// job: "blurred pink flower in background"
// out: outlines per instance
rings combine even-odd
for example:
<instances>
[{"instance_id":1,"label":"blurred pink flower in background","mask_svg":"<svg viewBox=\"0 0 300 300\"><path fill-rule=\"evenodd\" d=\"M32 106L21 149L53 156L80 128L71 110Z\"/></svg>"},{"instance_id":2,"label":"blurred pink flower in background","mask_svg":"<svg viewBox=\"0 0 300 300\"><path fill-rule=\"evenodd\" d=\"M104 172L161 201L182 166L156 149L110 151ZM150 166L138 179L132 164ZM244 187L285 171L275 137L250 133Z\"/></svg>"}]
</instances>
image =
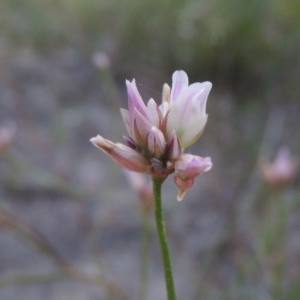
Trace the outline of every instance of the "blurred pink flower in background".
<instances>
[{"instance_id":1,"label":"blurred pink flower in background","mask_svg":"<svg viewBox=\"0 0 300 300\"><path fill-rule=\"evenodd\" d=\"M0 127L0 154L4 153L11 145L12 144L16 134L16 129L14 125L12 124L11 124L4 126Z\"/></svg>"},{"instance_id":2,"label":"blurred pink flower in background","mask_svg":"<svg viewBox=\"0 0 300 300\"><path fill-rule=\"evenodd\" d=\"M179 189L178 200L182 199L188 188L192 186L196 176L208 171L212 168L212 163L210 157L204 157L188 154L184 154L184 148L193 144L199 139L204 130L207 121L206 106L207 99L212 86L211 82L195 83L189 85L187 74L183 71L174 71L172 78L172 85L171 89L166 83L163 87L162 100L161 106L157 104L152 98L145 104L137 88L135 80L130 81L126 81L128 97L128 109L121 109L121 114L128 133L124 138L125 144L114 143L106 139L99 135L90 140L93 144L111 157L118 165L132 171L150 174L155 177L166 178L170 173L175 173L175 182Z\"/></svg>"},{"instance_id":3,"label":"blurred pink flower in background","mask_svg":"<svg viewBox=\"0 0 300 300\"><path fill-rule=\"evenodd\" d=\"M143 174L126 170L125 169L125 174L128 180L130 185L133 190L137 195L141 205L142 210L146 213L152 211L153 207L153 189L151 180L148 178Z\"/></svg>"},{"instance_id":4,"label":"blurred pink flower in background","mask_svg":"<svg viewBox=\"0 0 300 300\"><path fill-rule=\"evenodd\" d=\"M99 51L95 53L94 53L92 57L92 60L96 67L97 67L101 70L106 70L110 68L111 62L109 57L108 54L103 51Z\"/></svg>"},{"instance_id":5,"label":"blurred pink flower in background","mask_svg":"<svg viewBox=\"0 0 300 300\"><path fill-rule=\"evenodd\" d=\"M287 147L281 147L278 152L273 162L268 162L264 161L260 162L259 169L260 169L261 175L264 181L269 184L278 187L284 187L292 183L296 178L299 171L299 160L292 155Z\"/></svg>"}]
</instances>

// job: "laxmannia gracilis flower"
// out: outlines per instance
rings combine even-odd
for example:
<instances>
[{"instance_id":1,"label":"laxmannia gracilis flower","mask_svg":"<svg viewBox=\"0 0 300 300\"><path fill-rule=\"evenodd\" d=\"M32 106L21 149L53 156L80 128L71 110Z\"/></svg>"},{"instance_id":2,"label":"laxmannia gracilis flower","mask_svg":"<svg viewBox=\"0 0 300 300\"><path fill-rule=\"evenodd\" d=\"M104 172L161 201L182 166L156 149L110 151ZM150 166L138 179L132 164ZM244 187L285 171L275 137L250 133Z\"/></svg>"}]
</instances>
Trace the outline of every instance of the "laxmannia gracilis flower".
<instances>
[{"instance_id":1,"label":"laxmannia gracilis flower","mask_svg":"<svg viewBox=\"0 0 300 300\"><path fill-rule=\"evenodd\" d=\"M171 89L166 83L163 87L162 102L159 106L152 98L145 104L138 90L134 79L126 82L128 97L128 109L121 109L121 114L129 136L124 136L125 143L115 143L98 135L90 140L93 144L107 154L119 165L132 171L150 174L157 177L166 178L169 174L174 173L174 180L179 189L178 197L179 201L183 198L188 188L192 186L196 177L201 174L210 170L212 166L211 157L203 157L184 153L184 148L193 144L201 135L204 130L207 121L206 106L207 99L212 86L211 82L195 83L189 85L187 74L183 71L174 71L172 78L172 85Z\"/></svg>"}]
</instances>

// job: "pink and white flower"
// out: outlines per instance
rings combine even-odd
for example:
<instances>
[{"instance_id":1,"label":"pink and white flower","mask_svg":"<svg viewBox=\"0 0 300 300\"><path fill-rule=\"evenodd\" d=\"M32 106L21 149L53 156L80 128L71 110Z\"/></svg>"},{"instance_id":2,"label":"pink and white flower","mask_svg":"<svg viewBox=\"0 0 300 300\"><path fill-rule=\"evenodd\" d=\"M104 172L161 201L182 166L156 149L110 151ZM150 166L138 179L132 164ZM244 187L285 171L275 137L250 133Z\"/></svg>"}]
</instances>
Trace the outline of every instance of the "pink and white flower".
<instances>
[{"instance_id":1,"label":"pink and white flower","mask_svg":"<svg viewBox=\"0 0 300 300\"><path fill-rule=\"evenodd\" d=\"M189 85L187 74L183 71L175 71L172 78L172 85L171 89L167 84L164 85L161 105L157 105L155 101L151 99L145 104L138 90L134 79L126 82L128 98L128 109L121 109L121 114L129 136L124 136L125 144L112 142L98 135L90 140L93 144L111 157L120 166L135 172L146 173L156 177L166 178L170 174L175 172L175 182L179 189L178 199L182 199L187 189L193 185L195 177L211 169L212 165L211 161L209 157L204 158L188 154L183 154L184 148L194 143L201 135L207 122L206 105L207 99L212 86L210 82L196 83Z\"/></svg>"}]
</instances>

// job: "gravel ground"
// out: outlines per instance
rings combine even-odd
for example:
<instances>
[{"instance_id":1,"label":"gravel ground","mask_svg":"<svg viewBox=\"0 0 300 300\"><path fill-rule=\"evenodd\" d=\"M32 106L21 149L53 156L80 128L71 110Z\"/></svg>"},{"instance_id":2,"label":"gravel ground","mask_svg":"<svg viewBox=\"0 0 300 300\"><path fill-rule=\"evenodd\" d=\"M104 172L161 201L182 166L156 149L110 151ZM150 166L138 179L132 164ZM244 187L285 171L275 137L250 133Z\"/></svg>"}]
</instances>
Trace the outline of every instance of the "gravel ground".
<instances>
[{"instance_id":1,"label":"gravel ground","mask_svg":"<svg viewBox=\"0 0 300 300\"><path fill-rule=\"evenodd\" d=\"M4 53L0 58L0 114L1 126L12 125L16 127L16 136L10 148L0 156L0 208L6 215L0 219L0 300L67 300L138 299L140 281L141 216L137 197L130 188L124 175L112 162L89 143L89 138L99 133L118 141L124 132L116 102L108 99L107 86L103 86L103 74L97 70L89 59L85 59L70 48L51 55L41 56L29 49L23 49L12 53ZM190 152L213 156L214 170L199 179L182 203L176 202L176 190L171 178L165 185L163 192L166 220L171 246L178 299L225 299L240 299L241 291L251 299L268 299L268 269L261 270L265 265L254 266L253 260L257 219L245 218L241 220L236 215L240 207L237 201L248 197L258 180L253 165L253 141L260 133L259 125L264 123L265 109L249 111L242 116L235 115L237 110L229 93L225 98L213 93L211 100L220 103L209 106L210 117L206 132L199 143ZM152 214L149 247L149 299L165 300L164 281ZM287 278L293 279L299 272L299 263L295 263L300 252L298 229L300 225L298 215L299 203L289 221L286 267ZM84 273L85 277L69 270L62 274L62 268L68 268L69 264ZM293 119L300 107L287 106ZM120 106L125 106L124 86L121 82L118 92L124 96ZM97 282L92 280L98 273L103 277ZM289 194L291 200L295 195L296 189ZM44 244L40 245L35 238L42 240ZM250 259L252 264L244 263Z\"/></svg>"}]
</instances>

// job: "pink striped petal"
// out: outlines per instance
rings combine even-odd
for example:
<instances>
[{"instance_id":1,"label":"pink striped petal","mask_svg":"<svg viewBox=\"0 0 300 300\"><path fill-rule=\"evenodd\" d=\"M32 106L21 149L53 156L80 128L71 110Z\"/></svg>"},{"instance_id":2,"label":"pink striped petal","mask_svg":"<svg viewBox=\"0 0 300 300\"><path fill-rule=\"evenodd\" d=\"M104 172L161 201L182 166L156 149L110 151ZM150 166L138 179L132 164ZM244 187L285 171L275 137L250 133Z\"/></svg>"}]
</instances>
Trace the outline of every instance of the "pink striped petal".
<instances>
[{"instance_id":1,"label":"pink striped petal","mask_svg":"<svg viewBox=\"0 0 300 300\"><path fill-rule=\"evenodd\" d=\"M133 111L132 118L131 130L133 131L134 135L134 139L137 143L139 145L144 148L146 145L147 136L151 129L152 125L148 120L148 119L143 116L138 110L134 109Z\"/></svg>"},{"instance_id":2,"label":"pink striped petal","mask_svg":"<svg viewBox=\"0 0 300 300\"><path fill-rule=\"evenodd\" d=\"M120 166L135 172L147 173L149 169L149 163L142 155L131 148L130 147L120 143L114 143L108 140L99 135L90 139L90 140L94 145L107 154Z\"/></svg>"},{"instance_id":3,"label":"pink striped petal","mask_svg":"<svg viewBox=\"0 0 300 300\"><path fill-rule=\"evenodd\" d=\"M134 79L131 82L127 80L126 81L127 90L128 96L128 107L129 115L132 116L134 110L136 109L142 115L147 118L148 117L147 113L147 109L145 104L136 86L136 83Z\"/></svg>"}]
</instances>

